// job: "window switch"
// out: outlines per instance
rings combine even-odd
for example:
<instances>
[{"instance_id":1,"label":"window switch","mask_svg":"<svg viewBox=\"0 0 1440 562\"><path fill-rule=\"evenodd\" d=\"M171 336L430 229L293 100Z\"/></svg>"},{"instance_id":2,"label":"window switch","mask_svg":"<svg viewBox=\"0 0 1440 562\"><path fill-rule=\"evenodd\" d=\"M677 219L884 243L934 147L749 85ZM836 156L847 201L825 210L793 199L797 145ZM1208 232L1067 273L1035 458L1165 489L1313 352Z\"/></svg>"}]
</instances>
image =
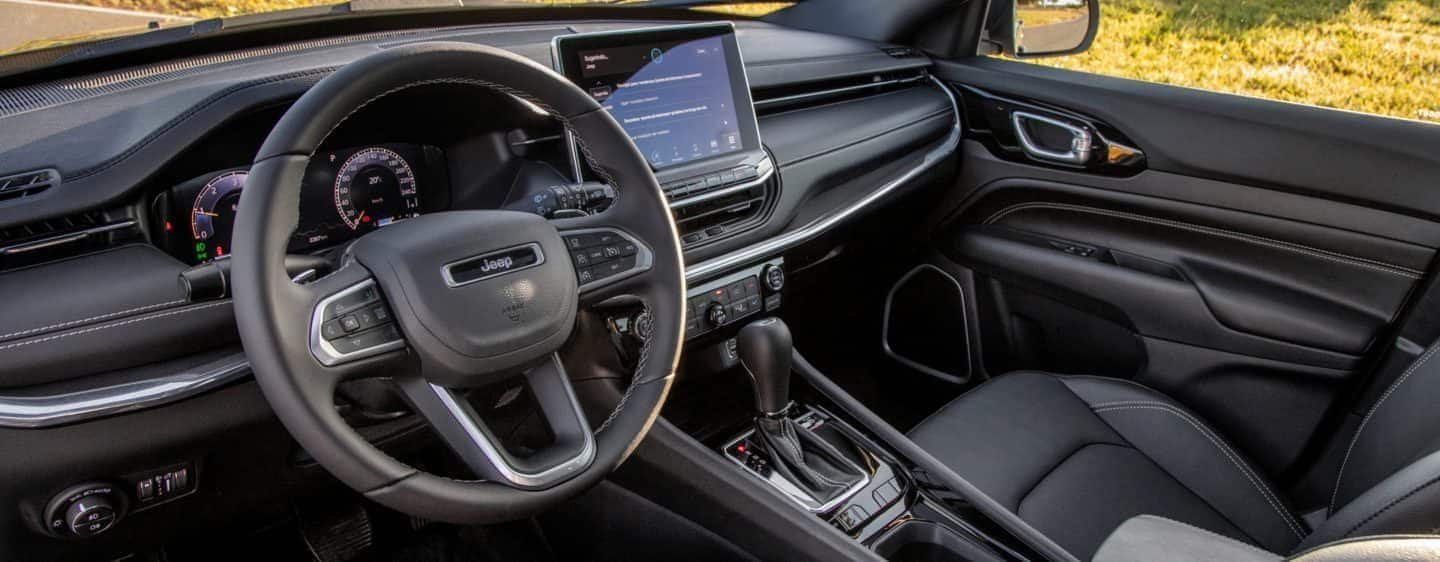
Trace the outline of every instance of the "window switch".
<instances>
[{"instance_id":1,"label":"window switch","mask_svg":"<svg viewBox=\"0 0 1440 562\"><path fill-rule=\"evenodd\" d=\"M146 479L141 481L137 485L137 496L142 501L146 501L155 498L155 490L154 481L151 479Z\"/></svg>"}]
</instances>

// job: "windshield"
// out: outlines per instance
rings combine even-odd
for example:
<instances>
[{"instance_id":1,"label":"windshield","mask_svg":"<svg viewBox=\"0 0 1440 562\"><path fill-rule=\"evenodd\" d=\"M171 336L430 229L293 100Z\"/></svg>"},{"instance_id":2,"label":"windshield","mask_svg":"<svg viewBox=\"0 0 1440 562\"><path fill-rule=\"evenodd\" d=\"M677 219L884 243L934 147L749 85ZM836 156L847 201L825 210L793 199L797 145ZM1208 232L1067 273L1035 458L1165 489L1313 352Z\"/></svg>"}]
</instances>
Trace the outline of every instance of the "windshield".
<instances>
[{"instance_id":1,"label":"windshield","mask_svg":"<svg viewBox=\"0 0 1440 562\"><path fill-rule=\"evenodd\" d=\"M154 29L186 25L203 19L239 16L319 6L344 4L335 0L0 0L0 56L64 45L139 33ZM618 5L645 5L643 0L484 0L480 2L469 0L466 5L478 4L483 7L547 6L595 4ZM713 4L688 8L737 15L758 16L789 6L794 2Z\"/></svg>"}]
</instances>

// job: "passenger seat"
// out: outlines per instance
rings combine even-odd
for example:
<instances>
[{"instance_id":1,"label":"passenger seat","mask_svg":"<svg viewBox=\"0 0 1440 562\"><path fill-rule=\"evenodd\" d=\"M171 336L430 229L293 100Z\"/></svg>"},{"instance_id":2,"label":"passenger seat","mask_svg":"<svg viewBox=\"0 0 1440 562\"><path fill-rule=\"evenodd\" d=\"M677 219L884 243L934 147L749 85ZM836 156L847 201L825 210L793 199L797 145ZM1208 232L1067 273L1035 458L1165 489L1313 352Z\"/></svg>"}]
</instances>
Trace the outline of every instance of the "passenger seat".
<instances>
[{"instance_id":1,"label":"passenger seat","mask_svg":"<svg viewBox=\"0 0 1440 562\"><path fill-rule=\"evenodd\" d=\"M1439 347L1432 347L1404 371L1374 405L1349 443L1328 511L1329 517L1312 530L1291 509L1290 501L1203 419L1167 396L1134 382L1109 378L1019 372L997 377L944 406L909 433L916 443L1077 557L1089 560L1112 531L1134 516L1151 515L1185 523L1283 555L1352 537L1399 533L1432 534L1440 524L1440 409L1440 362L1430 362Z\"/></svg>"}]
</instances>

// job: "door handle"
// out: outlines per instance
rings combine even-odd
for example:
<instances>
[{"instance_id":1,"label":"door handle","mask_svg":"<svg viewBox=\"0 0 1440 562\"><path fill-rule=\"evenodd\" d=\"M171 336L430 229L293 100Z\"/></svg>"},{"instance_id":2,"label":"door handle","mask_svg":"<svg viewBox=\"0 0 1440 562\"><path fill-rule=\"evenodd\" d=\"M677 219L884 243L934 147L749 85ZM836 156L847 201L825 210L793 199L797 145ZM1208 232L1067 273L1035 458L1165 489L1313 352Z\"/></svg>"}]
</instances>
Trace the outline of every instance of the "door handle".
<instances>
[{"instance_id":1,"label":"door handle","mask_svg":"<svg viewBox=\"0 0 1440 562\"><path fill-rule=\"evenodd\" d=\"M1056 119L1024 111L1013 111L1011 115L1011 122L1022 149L1031 156L1038 159L1077 165L1083 165L1091 159L1094 143L1093 136L1088 129ZM1034 122L1059 129L1069 134L1069 146L1064 149L1053 149L1044 147L1032 137L1029 128Z\"/></svg>"}]
</instances>

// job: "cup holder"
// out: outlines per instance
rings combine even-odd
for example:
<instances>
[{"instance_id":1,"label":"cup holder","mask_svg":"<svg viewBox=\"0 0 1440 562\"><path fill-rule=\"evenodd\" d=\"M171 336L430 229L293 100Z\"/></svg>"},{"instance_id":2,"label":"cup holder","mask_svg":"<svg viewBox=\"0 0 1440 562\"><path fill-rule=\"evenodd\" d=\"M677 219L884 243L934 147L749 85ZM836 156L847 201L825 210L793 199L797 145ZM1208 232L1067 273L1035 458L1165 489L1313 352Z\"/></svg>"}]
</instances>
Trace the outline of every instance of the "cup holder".
<instances>
[{"instance_id":1,"label":"cup holder","mask_svg":"<svg viewBox=\"0 0 1440 562\"><path fill-rule=\"evenodd\" d=\"M949 562L1003 560L987 547L943 525L923 520L911 520L896 526L874 543L873 548L877 554L891 562Z\"/></svg>"}]
</instances>

